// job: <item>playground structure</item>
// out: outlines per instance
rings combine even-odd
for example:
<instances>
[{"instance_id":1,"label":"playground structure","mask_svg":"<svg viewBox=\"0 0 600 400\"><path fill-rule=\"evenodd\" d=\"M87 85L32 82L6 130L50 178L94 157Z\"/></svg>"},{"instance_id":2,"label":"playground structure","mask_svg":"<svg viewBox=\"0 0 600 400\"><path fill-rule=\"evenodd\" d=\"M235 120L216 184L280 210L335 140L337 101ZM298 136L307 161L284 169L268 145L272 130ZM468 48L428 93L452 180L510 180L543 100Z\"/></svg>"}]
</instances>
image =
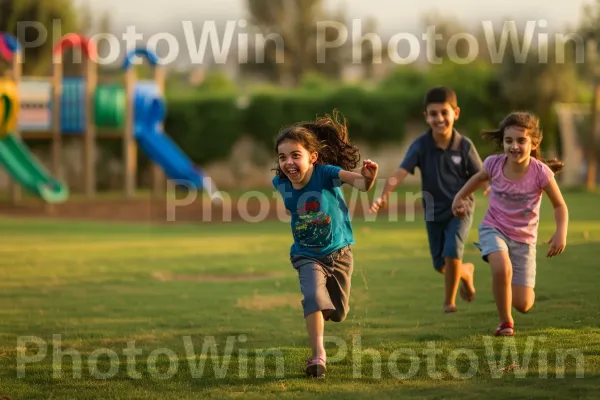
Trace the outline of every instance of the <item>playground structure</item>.
<instances>
[{"instance_id":1,"label":"playground structure","mask_svg":"<svg viewBox=\"0 0 600 400\"><path fill-rule=\"evenodd\" d=\"M213 200L220 197L211 179L203 173L164 132L163 123L166 113L164 97L164 70L159 64L157 56L147 49L135 49L128 53L122 67L125 73L125 84L98 84L95 44L82 35L67 34L54 46L52 78L22 77L22 54L17 40L11 34L0 34L0 57L12 64L5 77L0 79L0 166L4 168L12 179L10 188L12 204L21 201L21 188L50 204L62 203L69 198L69 190L62 169L62 142L65 135L82 138L84 189L85 197L92 200L96 194L96 138L121 139L123 148L124 198L133 198L136 187L137 157L138 146L153 162L152 169L153 193L157 196L164 192L165 176L182 184L207 191ZM51 139L52 159L51 173L34 157L24 142L25 139ZM63 78L63 53L69 48L78 49L82 54L83 77ZM138 81L133 64L134 59L139 56L146 59L153 68L154 80Z\"/></svg>"}]
</instances>

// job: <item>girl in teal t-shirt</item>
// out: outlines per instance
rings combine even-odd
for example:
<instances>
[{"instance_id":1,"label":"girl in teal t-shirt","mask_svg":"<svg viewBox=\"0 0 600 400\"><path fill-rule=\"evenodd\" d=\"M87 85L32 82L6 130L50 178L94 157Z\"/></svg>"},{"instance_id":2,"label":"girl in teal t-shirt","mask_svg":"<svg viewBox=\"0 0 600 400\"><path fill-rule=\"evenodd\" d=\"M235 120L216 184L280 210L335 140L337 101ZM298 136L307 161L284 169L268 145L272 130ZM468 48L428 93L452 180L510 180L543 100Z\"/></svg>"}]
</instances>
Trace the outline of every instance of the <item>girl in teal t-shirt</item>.
<instances>
[{"instance_id":1,"label":"girl in teal t-shirt","mask_svg":"<svg viewBox=\"0 0 600 400\"><path fill-rule=\"evenodd\" d=\"M345 319L349 309L348 304L353 263L351 247L354 241L348 209L340 187L345 183L365 192L372 188L377 174L378 165L370 160L364 160L360 173L349 171L359 167L360 150L350 143L345 121L339 123L336 112L333 118L328 115L313 122L302 122L284 129L279 135L275 147L279 162L273 185L281 194L286 208L291 213L291 228L294 241L290 250L290 256L293 267L298 271L301 291L303 295L302 305L313 355L305 367L308 376L323 376L326 371L326 355L323 342L324 320L340 322Z\"/></svg>"}]
</instances>

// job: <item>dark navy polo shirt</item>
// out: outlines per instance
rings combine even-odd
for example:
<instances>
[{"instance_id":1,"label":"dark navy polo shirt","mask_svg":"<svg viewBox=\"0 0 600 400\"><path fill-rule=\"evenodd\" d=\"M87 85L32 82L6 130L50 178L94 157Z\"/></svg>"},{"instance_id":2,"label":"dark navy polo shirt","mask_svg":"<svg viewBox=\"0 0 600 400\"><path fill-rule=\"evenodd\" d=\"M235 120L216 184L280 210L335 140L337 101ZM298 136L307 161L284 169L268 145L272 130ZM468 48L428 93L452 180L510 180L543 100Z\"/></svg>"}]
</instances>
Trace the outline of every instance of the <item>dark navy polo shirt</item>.
<instances>
[{"instance_id":1,"label":"dark navy polo shirt","mask_svg":"<svg viewBox=\"0 0 600 400\"><path fill-rule=\"evenodd\" d=\"M404 159L399 166L413 175L415 168L420 168L422 187L422 201L425 212L425 220L430 221L447 221L453 217L451 206L455 196L469 179L482 169L482 161L476 149L471 140L453 129L451 140L447 149L442 149L437 146L433 137L431 129L429 129L411 144ZM470 196L471 213L474 206L473 196Z\"/></svg>"}]
</instances>

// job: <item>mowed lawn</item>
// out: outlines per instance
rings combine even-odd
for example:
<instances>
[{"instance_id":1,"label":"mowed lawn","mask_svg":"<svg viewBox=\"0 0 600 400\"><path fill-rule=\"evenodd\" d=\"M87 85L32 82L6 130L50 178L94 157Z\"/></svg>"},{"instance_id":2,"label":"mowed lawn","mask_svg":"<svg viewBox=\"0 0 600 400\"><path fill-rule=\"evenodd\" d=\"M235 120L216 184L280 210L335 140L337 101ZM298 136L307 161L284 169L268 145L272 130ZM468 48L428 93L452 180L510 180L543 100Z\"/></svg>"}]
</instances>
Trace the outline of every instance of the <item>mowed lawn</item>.
<instances>
[{"instance_id":1,"label":"mowed lawn","mask_svg":"<svg viewBox=\"0 0 600 400\"><path fill-rule=\"evenodd\" d=\"M600 380L600 194L566 193L571 215L567 252L553 260L543 257L548 246L540 244L538 257L537 302L527 315L515 314L517 338L495 338L492 334L498 322L492 296L490 271L471 242L477 240L476 229L487 202L481 198L465 259L476 263L476 301L470 305L458 300L459 313L442 314L443 280L432 268L421 215L414 221L387 222L383 217L374 222L355 220L355 267L349 317L341 324L327 323L328 374L323 380L304 377L304 364L310 355L300 303L299 283L287 257L291 238L288 222L198 225L127 225L0 218L0 394L18 399L162 399L221 398L461 398L596 398ZM555 228L548 198L544 198L540 239L548 239Z\"/></svg>"}]
</instances>

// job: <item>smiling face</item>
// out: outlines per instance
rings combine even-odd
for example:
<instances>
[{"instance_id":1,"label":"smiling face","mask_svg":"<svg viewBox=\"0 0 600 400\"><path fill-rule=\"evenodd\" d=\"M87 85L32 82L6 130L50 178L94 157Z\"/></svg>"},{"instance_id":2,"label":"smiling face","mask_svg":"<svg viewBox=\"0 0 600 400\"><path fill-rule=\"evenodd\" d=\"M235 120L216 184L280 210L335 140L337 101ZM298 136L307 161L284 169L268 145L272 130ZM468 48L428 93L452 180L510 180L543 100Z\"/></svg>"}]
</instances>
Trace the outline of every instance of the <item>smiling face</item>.
<instances>
[{"instance_id":1,"label":"smiling face","mask_svg":"<svg viewBox=\"0 0 600 400\"><path fill-rule=\"evenodd\" d=\"M528 134L526 129L519 127L510 126L505 129L503 141L504 147L504 152L508 155L508 159L515 163L520 164L528 161L531 155L531 151L537 148L537 144L534 144Z\"/></svg>"},{"instance_id":2,"label":"smiling face","mask_svg":"<svg viewBox=\"0 0 600 400\"><path fill-rule=\"evenodd\" d=\"M318 153L315 152L311 153L298 142L290 140L284 140L279 144L278 149L279 167L291 182L294 187L301 187L305 185L311 177L314 163L317 159Z\"/></svg>"},{"instance_id":3,"label":"smiling face","mask_svg":"<svg viewBox=\"0 0 600 400\"><path fill-rule=\"evenodd\" d=\"M454 123L458 119L460 111L458 107L454 108L447 102L443 103L432 103L428 104L425 113L425 117L426 121L431 128L434 135L445 136L451 135Z\"/></svg>"}]
</instances>

